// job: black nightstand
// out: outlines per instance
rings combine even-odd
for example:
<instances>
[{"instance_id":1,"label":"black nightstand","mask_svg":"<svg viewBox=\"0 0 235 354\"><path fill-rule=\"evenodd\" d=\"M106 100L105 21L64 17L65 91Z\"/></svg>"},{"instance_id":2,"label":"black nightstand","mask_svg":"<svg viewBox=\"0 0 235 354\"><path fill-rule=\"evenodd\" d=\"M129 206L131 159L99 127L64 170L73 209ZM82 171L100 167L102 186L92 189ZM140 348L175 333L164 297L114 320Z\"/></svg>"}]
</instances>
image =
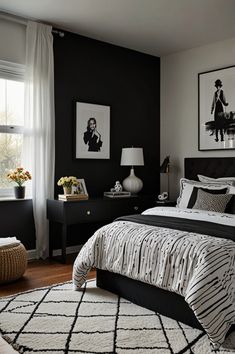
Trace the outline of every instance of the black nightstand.
<instances>
[{"instance_id":1,"label":"black nightstand","mask_svg":"<svg viewBox=\"0 0 235 354\"><path fill-rule=\"evenodd\" d=\"M146 209L153 207L155 203L153 196L140 196L125 198L92 198L87 200L73 201L47 200L47 217L49 221L50 228L49 237L49 255L52 259L54 245L53 238L59 236L61 237L62 261L65 264L66 260L67 229L69 225L93 223L98 222L110 222L120 216L140 213ZM61 224L62 228L61 235L53 236L52 229L55 223ZM79 234L78 236L78 245L79 243Z\"/></svg>"},{"instance_id":2,"label":"black nightstand","mask_svg":"<svg viewBox=\"0 0 235 354\"><path fill-rule=\"evenodd\" d=\"M171 200L167 200L161 201L157 200L156 202L156 206L163 207L172 207L176 206L176 201Z\"/></svg>"}]
</instances>

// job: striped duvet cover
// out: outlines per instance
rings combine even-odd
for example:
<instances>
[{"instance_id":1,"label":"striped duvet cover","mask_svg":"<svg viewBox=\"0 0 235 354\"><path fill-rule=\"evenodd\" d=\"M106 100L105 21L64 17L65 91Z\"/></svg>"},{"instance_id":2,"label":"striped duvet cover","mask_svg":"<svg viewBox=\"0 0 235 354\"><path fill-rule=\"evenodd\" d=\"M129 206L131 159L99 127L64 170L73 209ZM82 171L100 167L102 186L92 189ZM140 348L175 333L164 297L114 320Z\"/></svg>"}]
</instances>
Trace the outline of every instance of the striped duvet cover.
<instances>
[{"instance_id":1,"label":"striped duvet cover","mask_svg":"<svg viewBox=\"0 0 235 354\"><path fill-rule=\"evenodd\" d=\"M165 208L153 208L145 211L138 222L136 218L116 221L101 228L93 235L83 247L74 263L73 274L74 289L79 289L83 284L90 269L94 267L123 275L182 295L207 333L215 349L223 343L226 334L231 325L235 323L235 215L224 214L200 211L194 209L188 210ZM217 230L222 230L223 239L217 234ZM190 223L194 226L192 231L188 230ZM203 227L199 228L200 232L196 232L197 228L201 223ZM226 239L226 226L230 237ZM208 234L202 234L202 229L206 230ZM153 225L149 224L152 217ZM174 230L174 224L178 226ZM166 226L169 220L169 227Z\"/></svg>"}]
</instances>

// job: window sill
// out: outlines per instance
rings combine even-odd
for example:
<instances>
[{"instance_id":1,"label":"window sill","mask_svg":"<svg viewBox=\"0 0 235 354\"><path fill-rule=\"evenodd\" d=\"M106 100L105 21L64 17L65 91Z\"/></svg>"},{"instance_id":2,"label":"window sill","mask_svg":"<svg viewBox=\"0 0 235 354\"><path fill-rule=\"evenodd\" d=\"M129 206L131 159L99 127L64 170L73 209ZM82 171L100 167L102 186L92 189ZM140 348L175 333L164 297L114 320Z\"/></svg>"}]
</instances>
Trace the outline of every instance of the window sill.
<instances>
[{"instance_id":1,"label":"window sill","mask_svg":"<svg viewBox=\"0 0 235 354\"><path fill-rule=\"evenodd\" d=\"M14 197L2 197L4 196L0 197L0 202L10 201L14 201L18 202L16 201L32 200L32 198L30 197L23 198L21 199L17 199Z\"/></svg>"}]
</instances>

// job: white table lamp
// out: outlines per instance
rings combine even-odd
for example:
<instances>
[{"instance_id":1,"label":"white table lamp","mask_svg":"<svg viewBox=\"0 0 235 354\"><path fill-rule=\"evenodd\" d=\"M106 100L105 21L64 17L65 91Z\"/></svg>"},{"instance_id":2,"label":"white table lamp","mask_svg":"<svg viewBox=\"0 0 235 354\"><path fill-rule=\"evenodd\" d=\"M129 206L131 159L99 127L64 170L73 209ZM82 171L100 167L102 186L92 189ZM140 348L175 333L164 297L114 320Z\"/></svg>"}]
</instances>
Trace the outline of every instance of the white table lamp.
<instances>
[{"instance_id":1,"label":"white table lamp","mask_svg":"<svg viewBox=\"0 0 235 354\"><path fill-rule=\"evenodd\" d=\"M122 148L121 162L121 166L131 166L130 174L122 183L125 190L134 194L139 193L143 186L143 183L141 179L135 176L134 170L133 166L143 166L144 164L143 149L141 148L136 148L133 147L129 148Z\"/></svg>"}]
</instances>

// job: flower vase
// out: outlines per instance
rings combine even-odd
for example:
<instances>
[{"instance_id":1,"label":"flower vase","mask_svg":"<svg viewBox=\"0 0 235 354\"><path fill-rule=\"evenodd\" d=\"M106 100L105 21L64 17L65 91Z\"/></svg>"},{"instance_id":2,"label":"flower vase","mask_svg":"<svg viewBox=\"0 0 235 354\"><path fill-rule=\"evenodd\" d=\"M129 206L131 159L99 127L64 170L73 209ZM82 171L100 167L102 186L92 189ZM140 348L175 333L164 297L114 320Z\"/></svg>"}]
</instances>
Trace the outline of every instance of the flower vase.
<instances>
[{"instance_id":1,"label":"flower vase","mask_svg":"<svg viewBox=\"0 0 235 354\"><path fill-rule=\"evenodd\" d=\"M64 195L71 194L72 194L72 186L68 187L63 186L65 187L63 187L64 193Z\"/></svg>"},{"instance_id":2,"label":"flower vase","mask_svg":"<svg viewBox=\"0 0 235 354\"><path fill-rule=\"evenodd\" d=\"M24 199L25 197L25 186L15 186L14 189L15 198L18 199Z\"/></svg>"}]
</instances>

